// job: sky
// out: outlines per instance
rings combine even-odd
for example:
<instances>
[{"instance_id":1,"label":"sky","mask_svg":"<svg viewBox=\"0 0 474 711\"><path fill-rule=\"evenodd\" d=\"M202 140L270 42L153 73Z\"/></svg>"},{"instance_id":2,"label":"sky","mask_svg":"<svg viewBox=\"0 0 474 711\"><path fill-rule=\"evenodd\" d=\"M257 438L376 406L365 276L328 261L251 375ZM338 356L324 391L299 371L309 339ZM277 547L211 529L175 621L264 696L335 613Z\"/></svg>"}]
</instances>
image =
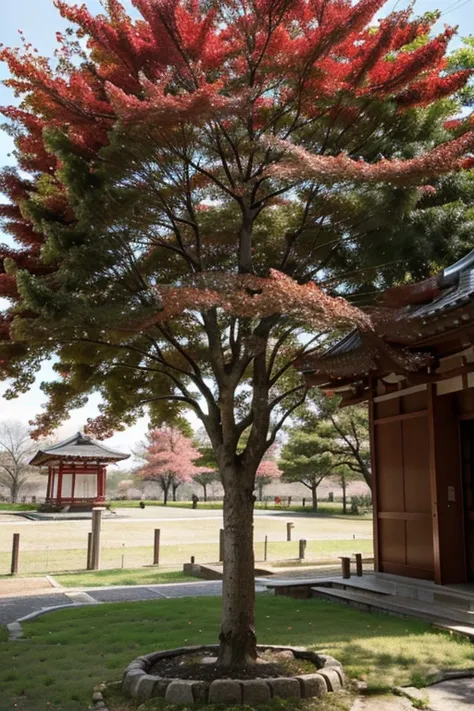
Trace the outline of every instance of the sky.
<instances>
[{"instance_id":1,"label":"sky","mask_svg":"<svg viewBox=\"0 0 474 711\"><path fill-rule=\"evenodd\" d=\"M51 55L55 46L55 33L62 30L65 26L53 5L53 0L0 0L0 45L19 46L19 28L23 31L26 39L36 47L41 54ZM453 40L453 46L460 43L460 38L474 33L474 0L416 0L415 7L418 14L431 10L439 9L443 14L439 23L440 29L446 24L458 27L458 38ZM44 396L39 387L39 383L52 377L51 364L46 364L39 375L37 383L29 393L9 402L0 398L0 420L18 420L25 424L39 412L44 401ZM83 427L88 417L94 417L97 413L98 397L93 397L85 408L73 411L70 418L56 433L57 438L67 437ZM143 419L132 427L108 440L108 444L127 452L133 451L138 440L142 440L147 430L147 420ZM11 151L12 145L8 136L0 130L0 166L12 163ZM14 99L8 89L0 85L0 105L12 104ZM389 0L386 5L387 12L396 7L397 11L407 6L409 0ZM85 4L94 12L98 12L102 9L99 0L86 0ZM6 67L0 64L0 82L7 77ZM8 386L0 383L0 396ZM131 463L123 463L124 468Z\"/></svg>"}]
</instances>

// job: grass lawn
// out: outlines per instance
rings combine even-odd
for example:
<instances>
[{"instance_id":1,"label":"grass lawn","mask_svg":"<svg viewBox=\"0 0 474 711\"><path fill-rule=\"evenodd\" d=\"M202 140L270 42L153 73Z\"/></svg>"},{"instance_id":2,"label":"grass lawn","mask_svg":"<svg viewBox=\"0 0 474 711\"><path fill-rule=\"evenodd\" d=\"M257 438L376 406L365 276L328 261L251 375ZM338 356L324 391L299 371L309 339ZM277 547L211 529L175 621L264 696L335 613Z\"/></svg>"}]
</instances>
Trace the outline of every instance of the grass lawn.
<instances>
[{"instance_id":1,"label":"grass lawn","mask_svg":"<svg viewBox=\"0 0 474 711\"><path fill-rule=\"evenodd\" d=\"M14 512L19 511L35 511L39 508L37 504L21 504L15 503L17 504L7 503L0 503L0 511L10 511Z\"/></svg>"},{"instance_id":2,"label":"grass lawn","mask_svg":"<svg viewBox=\"0 0 474 711\"><path fill-rule=\"evenodd\" d=\"M301 513L311 516L342 516L342 504L338 502L323 502L318 504L318 512L313 512L310 505L305 506L294 504L289 506L283 505L278 505L268 502L255 502L255 509L273 511L284 511L290 513ZM139 508L139 501L125 500L111 500L108 503L112 509L119 508ZM222 501L205 502L201 500L198 504L198 509L209 510L222 510L223 506ZM178 501L176 502L168 502L167 507L174 508L192 509L192 501ZM356 518L371 519L373 514L367 514L363 513L357 514L345 514L344 518L352 519ZM163 501L151 500L145 500L146 506L164 506Z\"/></svg>"},{"instance_id":3,"label":"grass lawn","mask_svg":"<svg viewBox=\"0 0 474 711\"><path fill-rule=\"evenodd\" d=\"M146 569L119 569L111 570L93 571L75 574L69 574L54 576L56 581L65 587L93 587L117 585L137 585L141 584L145 585L167 583L196 582L196 578L185 575L179 571L159 571L155 568L148 568Z\"/></svg>"},{"instance_id":4,"label":"grass lawn","mask_svg":"<svg viewBox=\"0 0 474 711\"><path fill-rule=\"evenodd\" d=\"M48 547L47 527L51 524L33 528L26 526L21 529L19 571L23 575L43 573L60 573L84 570L86 565L86 548L76 548L73 544L73 529L69 533L61 521L54 532L55 538ZM142 526L134 523L130 524L127 530L118 530L115 523L103 526L101 565L103 569L117 569L123 567L127 569L151 565L153 560L153 550L151 545L130 545L140 537L132 538ZM189 541L175 544L162 543L160 550L160 563L165 566L179 568L194 555L197 563L215 563L218 559L218 543L194 540L194 531L202 521L198 521L189 526ZM339 556L359 552L370 556L374 553L372 539L362 538L356 540L349 539L307 540L305 563L318 561L337 562ZM298 558L298 537L305 537L308 525L305 530L301 525L292 542L270 539L268 543L268 562L286 561ZM0 574L8 574L11 562L11 543L10 534L5 531L6 526L1 526L0 549L4 546L7 550L0 551ZM260 564L264 561L264 544L262 540L257 540L254 545L256 562ZM170 540L171 536L168 529L162 530L162 541ZM127 545L116 545L120 535L128 541ZM69 537L60 539L61 534ZM148 534L148 539L152 541L152 536ZM282 535L283 525L279 534Z\"/></svg>"},{"instance_id":5,"label":"grass lawn","mask_svg":"<svg viewBox=\"0 0 474 711\"><path fill-rule=\"evenodd\" d=\"M0 646L0 709L23 711L84 711L90 702L91 689L95 684L119 679L127 663L142 653L179 646L215 642L218 632L221 598L189 598L176 600L154 600L149 602L108 604L59 611L23 625L28 639L21 642L7 642L4 634ZM423 685L426 676L440 669L464 669L474 666L474 647L466 640L435 632L425 623L362 612L320 600L298 600L262 595L257 598L257 629L260 640L269 643L302 645L329 652L341 661L350 677L364 679L372 690L382 691L399 684ZM112 706L111 711L125 711L134 707L128 704Z\"/></svg>"}]
</instances>

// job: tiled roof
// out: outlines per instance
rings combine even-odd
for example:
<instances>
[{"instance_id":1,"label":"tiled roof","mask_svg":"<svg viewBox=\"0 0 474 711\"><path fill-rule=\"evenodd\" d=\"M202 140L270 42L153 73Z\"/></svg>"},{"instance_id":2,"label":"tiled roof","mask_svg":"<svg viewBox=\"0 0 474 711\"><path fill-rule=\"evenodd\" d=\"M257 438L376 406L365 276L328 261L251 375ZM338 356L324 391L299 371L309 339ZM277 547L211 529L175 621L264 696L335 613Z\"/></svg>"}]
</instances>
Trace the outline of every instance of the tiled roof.
<instances>
[{"instance_id":1,"label":"tiled roof","mask_svg":"<svg viewBox=\"0 0 474 711\"><path fill-rule=\"evenodd\" d=\"M86 459L99 460L112 462L127 459L130 455L115 451L106 447L102 444L91 439L83 434L78 432L74 436L55 445L39 450L29 464L40 466L51 460L64 458L69 460L77 458L81 460Z\"/></svg>"},{"instance_id":2,"label":"tiled roof","mask_svg":"<svg viewBox=\"0 0 474 711\"><path fill-rule=\"evenodd\" d=\"M458 281L457 285L447 289L431 302L420 307L411 312L408 318L420 318L427 319L438 316L452 310L457 309L471 302L474 298L474 269L468 269L458 275Z\"/></svg>"},{"instance_id":3,"label":"tiled roof","mask_svg":"<svg viewBox=\"0 0 474 711\"><path fill-rule=\"evenodd\" d=\"M400 346L404 341L407 346L426 336L446 332L473 320L472 311L474 304L474 249L469 254L428 281L421 283L420 287L429 286L425 291L427 302L419 306L421 292L416 294L416 305L408 306L398 312L392 323L388 322L383 339L387 344L392 342ZM297 368L302 372L327 375L328 379L367 374L377 369L378 357L373 342L369 342L358 330L354 330L322 354L308 354L306 359L302 358ZM408 295L415 294L414 285L408 285L405 290ZM405 287L398 287L398 294L403 293ZM408 338L400 340L400 333L404 333ZM468 306L472 306L469 311L464 310ZM407 321L412 323L409 329ZM433 291L433 282L436 287Z\"/></svg>"}]
</instances>

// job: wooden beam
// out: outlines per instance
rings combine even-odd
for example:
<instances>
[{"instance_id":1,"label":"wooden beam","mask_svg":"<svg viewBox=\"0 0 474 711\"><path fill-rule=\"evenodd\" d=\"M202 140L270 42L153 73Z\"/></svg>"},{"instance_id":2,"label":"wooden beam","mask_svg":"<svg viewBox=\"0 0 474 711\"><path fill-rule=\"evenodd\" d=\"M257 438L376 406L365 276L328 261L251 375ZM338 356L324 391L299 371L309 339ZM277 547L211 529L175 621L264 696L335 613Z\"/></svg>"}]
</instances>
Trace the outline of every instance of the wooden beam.
<instances>
[{"instance_id":1,"label":"wooden beam","mask_svg":"<svg viewBox=\"0 0 474 711\"><path fill-rule=\"evenodd\" d=\"M422 417L426 417L428 415L428 411L426 409L407 413L399 414L391 416L384 418L379 418L373 421L375 425L381 425L398 421L405 420L413 419Z\"/></svg>"},{"instance_id":2,"label":"wooden beam","mask_svg":"<svg viewBox=\"0 0 474 711\"><path fill-rule=\"evenodd\" d=\"M378 514L378 519L397 520L411 520L415 521L420 520L425 520L431 517L431 513L424 513L402 512L382 512Z\"/></svg>"},{"instance_id":3,"label":"wooden beam","mask_svg":"<svg viewBox=\"0 0 474 711\"><path fill-rule=\"evenodd\" d=\"M371 463L372 485L373 528L374 558L374 570L381 572L380 563L379 534L378 511L378 488L376 460L376 450L377 442L375 434L375 429L374 410L375 412L374 402L375 380L372 378L369 379L369 429L370 451Z\"/></svg>"},{"instance_id":4,"label":"wooden beam","mask_svg":"<svg viewBox=\"0 0 474 711\"><path fill-rule=\"evenodd\" d=\"M441 584L441 570L440 549L439 522L437 496L436 450L435 447L436 436L434 419L435 413L434 401L437 396L435 384L428 385L428 406L429 448L429 467L430 481L431 503L434 564L434 579L437 584Z\"/></svg>"}]
</instances>

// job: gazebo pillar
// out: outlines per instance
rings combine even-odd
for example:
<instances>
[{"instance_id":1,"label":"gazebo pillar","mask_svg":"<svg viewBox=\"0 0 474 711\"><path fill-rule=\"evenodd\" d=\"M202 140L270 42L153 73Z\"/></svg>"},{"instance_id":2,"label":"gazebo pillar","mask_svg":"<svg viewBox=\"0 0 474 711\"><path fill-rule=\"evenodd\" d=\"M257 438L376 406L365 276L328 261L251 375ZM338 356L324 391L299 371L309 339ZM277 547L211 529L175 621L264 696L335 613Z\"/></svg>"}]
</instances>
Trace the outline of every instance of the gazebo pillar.
<instances>
[{"instance_id":1,"label":"gazebo pillar","mask_svg":"<svg viewBox=\"0 0 474 711\"><path fill-rule=\"evenodd\" d=\"M58 476L57 493L56 500L59 505L61 503L62 495L63 472L63 463L61 460L59 464Z\"/></svg>"},{"instance_id":2,"label":"gazebo pillar","mask_svg":"<svg viewBox=\"0 0 474 711\"><path fill-rule=\"evenodd\" d=\"M52 491L52 467L48 467L48 479L46 497L46 501L49 501L51 497Z\"/></svg>"},{"instance_id":3,"label":"gazebo pillar","mask_svg":"<svg viewBox=\"0 0 474 711\"><path fill-rule=\"evenodd\" d=\"M101 502L105 501L106 475L106 466L98 466L97 471L97 501Z\"/></svg>"}]
</instances>

